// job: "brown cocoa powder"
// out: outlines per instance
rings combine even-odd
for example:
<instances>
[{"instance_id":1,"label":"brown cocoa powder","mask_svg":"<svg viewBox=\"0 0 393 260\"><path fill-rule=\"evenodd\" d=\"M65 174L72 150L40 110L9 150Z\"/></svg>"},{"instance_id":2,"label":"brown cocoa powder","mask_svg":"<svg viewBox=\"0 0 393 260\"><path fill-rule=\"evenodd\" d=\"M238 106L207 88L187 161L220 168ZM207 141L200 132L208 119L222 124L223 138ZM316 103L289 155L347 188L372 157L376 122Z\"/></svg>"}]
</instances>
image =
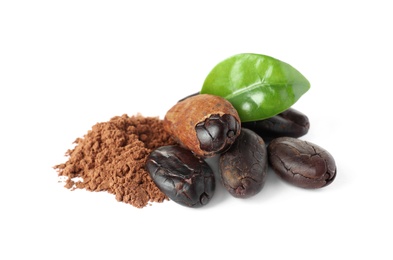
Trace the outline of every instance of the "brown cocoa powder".
<instances>
[{"instance_id":1,"label":"brown cocoa powder","mask_svg":"<svg viewBox=\"0 0 393 260\"><path fill-rule=\"evenodd\" d=\"M89 191L106 191L115 195L116 200L122 202L130 204L138 208L142 208L152 202L162 202L168 199L156 186L145 168L146 159L152 150L158 147L175 143L169 134L163 129L163 121L156 117L144 117L140 114L130 117L126 114L112 118L107 122L96 123L83 138L78 138L74 141L75 145L74 149L69 149L66 153L68 160L64 163L54 166L54 168L65 182L65 187L72 190L77 189L85 189Z\"/></svg>"}]
</instances>

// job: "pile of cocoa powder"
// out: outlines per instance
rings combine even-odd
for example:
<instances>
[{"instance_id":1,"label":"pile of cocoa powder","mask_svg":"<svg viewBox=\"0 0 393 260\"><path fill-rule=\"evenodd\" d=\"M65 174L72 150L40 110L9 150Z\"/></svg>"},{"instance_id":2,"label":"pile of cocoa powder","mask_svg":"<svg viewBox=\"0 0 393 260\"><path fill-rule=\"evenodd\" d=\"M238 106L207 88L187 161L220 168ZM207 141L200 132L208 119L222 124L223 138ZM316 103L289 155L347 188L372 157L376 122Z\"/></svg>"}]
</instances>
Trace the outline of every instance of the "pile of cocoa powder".
<instances>
[{"instance_id":1,"label":"pile of cocoa powder","mask_svg":"<svg viewBox=\"0 0 393 260\"><path fill-rule=\"evenodd\" d=\"M140 114L130 117L126 114L112 118L107 122L98 123L82 138L75 139L75 147L65 152L68 159L65 163L54 166L60 176L65 179L65 187L71 189L85 189L89 191L105 191L115 195L116 200L130 204L138 208L142 208L152 202L162 202L168 199L156 186L145 168L146 159L152 150L158 147L175 143L171 137L163 128L162 121L157 117L144 117Z\"/></svg>"}]
</instances>

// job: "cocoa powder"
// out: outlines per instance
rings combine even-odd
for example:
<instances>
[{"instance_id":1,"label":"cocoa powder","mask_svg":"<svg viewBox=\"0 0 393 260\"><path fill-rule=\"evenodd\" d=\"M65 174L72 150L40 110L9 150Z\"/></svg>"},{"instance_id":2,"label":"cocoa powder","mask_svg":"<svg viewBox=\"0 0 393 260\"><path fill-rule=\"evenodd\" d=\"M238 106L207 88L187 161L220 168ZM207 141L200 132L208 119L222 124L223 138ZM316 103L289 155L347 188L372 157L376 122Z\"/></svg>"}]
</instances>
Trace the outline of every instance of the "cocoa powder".
<instances>
[{"instance_id":1,"label":"cocoa powder","mask_svg":"<svg viewBox=\"0 0 393 260\"><path fill-rule=\"evenodd\" d=\"M105 191L115 195L116 200L133 205L138 208L142 208L152 202L162 202L168 199L156 186L145 168L146 159L152 150L158 147L175 143L169 134L164 130L162 122L158 117L144 117L141 115L132 116L124 115L111 118L108 122L97 123L83 138L77 138L75 141L75 147L65 152L68 159L65 163L54 166L54 168L65 182L65 187L69 189L85 189L89 191Z\"/></svg>"}]
</instances>

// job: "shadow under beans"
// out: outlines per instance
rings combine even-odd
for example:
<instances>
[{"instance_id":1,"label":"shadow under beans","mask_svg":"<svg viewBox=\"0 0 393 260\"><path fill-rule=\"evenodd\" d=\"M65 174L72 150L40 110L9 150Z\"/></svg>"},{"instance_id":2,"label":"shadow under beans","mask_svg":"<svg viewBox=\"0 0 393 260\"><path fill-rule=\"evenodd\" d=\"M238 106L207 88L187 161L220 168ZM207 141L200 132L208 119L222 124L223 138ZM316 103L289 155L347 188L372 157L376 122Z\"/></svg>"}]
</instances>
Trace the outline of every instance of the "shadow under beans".
<instances>
[{"instance_id":1,"label":"shadow under beans","mask_svg":"<svg viewBox=\"0 0 393 260\"><path fill-rule=\"evenodd\" d=\"M272 198L279 194L281 192L285 185L278 175L276 175L273 170L269 167L268 168L266 179L264 186L260 192L251 198L250 199L262 200L267 200Z\"/></svg>"},{"instance_id":2,"label":"shadow under beans","mask_svg":"<svg viewBox=\"0 0 393 260\"><path fill-rule=\"evenodd\" d=\"M219 204L223 203L227 200L233 198L225 188L222 183L221 180L219 169L219 155L214 156L209 158L204 159L212 169L213 170L216 182L216 186L215 193L209 204L204 207L204 208L213 207Z\"/></svg>"}]
</instances>

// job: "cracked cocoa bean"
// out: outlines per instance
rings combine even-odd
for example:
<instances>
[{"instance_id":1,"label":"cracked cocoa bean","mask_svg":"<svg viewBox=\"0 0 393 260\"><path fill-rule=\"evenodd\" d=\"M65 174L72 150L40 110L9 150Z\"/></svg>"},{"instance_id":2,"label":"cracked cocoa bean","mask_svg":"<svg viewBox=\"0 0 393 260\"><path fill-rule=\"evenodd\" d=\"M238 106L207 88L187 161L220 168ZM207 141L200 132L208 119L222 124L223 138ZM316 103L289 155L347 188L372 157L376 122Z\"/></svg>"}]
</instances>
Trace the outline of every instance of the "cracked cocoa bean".
<instances>
[{"instance_id":1,"label":"cracked cocoa bean","mask_svg":"<svg viewBox=\"0 0 393 260\"><path fill-rule=\"evenodd\" d=\"M175 105L166 113L164 120L164 127L180 145L190 150L198 156L205 157L210 157L225 152L233 144L240 132L241 126L239 115L236 110L229 101L221 97L207 94L200 94L186 98Z\"/></svg>"},{"instance_id":2,"label":"cracked cocoa bean","mask_svg":"<svg viewBox=\"0 0 393 260\"><path fill-rule=\"evenodd\" d=\"M329 152L317 145L310 142L301 140L296 138L286 137L281 137L272 140L268 146L268 153L269 163L276 174L286 181L296 186L309 189L322 188L332 183L336 176L336 165L333 157Z\"/></svg>"},{"instance_id":3,"label":"cracked cocoa bean","mask_svg":"<svg viewBox=\"0 0 393 260\"><path fill-rule=\"evenodd\" d=\"M176 145L172 145L168 146L164 146L156 149L147 157L146 167L153 180L158 187L168 198L181 205L195 208L204 206L210 201L214 194L215 188L215 180L213 171L205 161L195 156L191 151Z\"/></svg>"},{"instance_id":4,"label":"cracked cocoa bean","mask_svg":"<svg viewBox=\"0 0 393 260\"><path fill-rule=\"evenodd\" d=\"M266 145L263 139L251 130L242 128L240 135L235 142L227 152L223 154L221 154L219 162L221 179L224 186L229 192L233 196L237 198L247 198L255 195L261 191L264 185L268 166Z\"/></svg>"},{"instance_id":5,"label":"cracked cocoa bean","mask_svg":"<svg viewBox=\"0 0 393 260\"><path fill-rule=\"evenodd\" d=\"M298 138L308 133L310 127L310 123L308 117L304 114L299 111L292 108L290 108L285 111L277 115L267 119L257 121L247 122L242 122L242 127L244 127L254 131L264 139L264 141L270 141L275 138L282 137L294 137Z\"/></svg>"}]
</instances>

